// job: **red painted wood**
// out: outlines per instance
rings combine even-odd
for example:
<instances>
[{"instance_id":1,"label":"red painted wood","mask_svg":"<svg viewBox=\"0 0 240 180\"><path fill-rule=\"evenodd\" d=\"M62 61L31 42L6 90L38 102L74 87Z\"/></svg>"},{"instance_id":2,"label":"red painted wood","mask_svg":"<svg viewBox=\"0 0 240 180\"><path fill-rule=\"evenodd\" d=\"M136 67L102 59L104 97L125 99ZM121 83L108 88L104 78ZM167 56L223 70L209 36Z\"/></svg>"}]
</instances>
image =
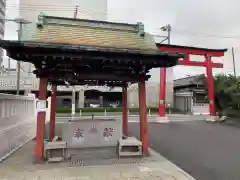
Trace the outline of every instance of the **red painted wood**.
<instances>
[{"instance_id":1,"label":"red painted wood","mask_svg":"<svg viewBox=\"0 0 240 180\"><path fill-rule=\"evenodd\" d=\"M158 113L160 117L164 117L165 115L165 107L166 91L166 72L167 72L166 68L160 68L160 94L159 99L160 97L159 105L159 109Z\"/></svg>"},{"instance_id":2,"label":"red painted wood","mask_svg":"<svg viewBox=\"0 0 240 180\"><path fill-rule=\"evenodd\" d=\"M201 48L187 47L179 47L175 46L175 47L167 45L161 45L163 44L159 45L158 46L159 50L168 52L181 53L185 54L185 56L184 60L179 60L179 65L190 66L205 67L207 76L208 84L209 107L209 111L211 116L215 116L216 115L214 99L214 86L213 79L212 68L223 68L223 64L221 63L216 63L211 61L211 57L219 57L224 56L224 54L226 50L213 50ZM166 72L163 72L162 68L161 67L160 74L160 102L165 102L166 95L164 94L166 91L166 83L162 83L167 81L166 80ZM190 54L195 55L205 56L205 60L204 62L194 61L191 60L189 55L192 55ZM159 103L159 116L165 116L165 104Z\"/></svg>"},{"instance_id":3,"label":"red painted wood","mask_svg":"<svg viewBox=\"0 0 240 180\"><path fill-rule=\"evenodd\" d=\"M215 102L213 101L215 101L214 88L214 81L212 72L211 61L211 57L207 55L205 56L207 65L206 68L207 80L208 86L208 90L209 106L209 112L211 116L216 116L215 106Z\"/></svg>"},{"instance_id":4,"label":"red painted wood","mask_svg":"<svg viewBox=\"0 0 240 180\"><path fill-rule=\"evenodd\" d=\"M192 49L182 48L175 48L162 45L158 48L162 51L170 52L181 53L187 54L198 55L205 55L207 54L214 57L219 57L224 56L224 51L210 51L204 50L194 49L190 48Z\"/></svg>"},{"instance_id":5,"label":"red painted wood","mask_svg":"<svg viewBox=\"0 0 240 180\"><path fill-rule=\"evenodd\" d=\"M44 154L44 145L45 127L45 122L46 112L44 111L42 112L38 112L37 115L37 131L36 138L35 151L35 155L37 159L42 160L43 160ZM48 80L47 78L40 78L39 85L39 100L46 100L47 96L46 92L47 88Z\"/></svg>"},{"instance_id":6,"label":"red painted wood","mask_svg":"<svg viewBox=\"0 0 240 180\"><path fill-rule=\"evenodd\" d=\"M128 136L128 111L127 96L127 86L126 86L122 88L122 93L123 109L122 115L123 117L122 116L123 121L123 134L126 136Z\"/></svg>"},{"instance_id":7,"label":"red painted wood","mask_svg":"<svg viewBox=\"0 0 240 180\"><path fill-rule=\"evenodd\" d=\"M142 151L144 154L148 154L148 130L147 115L146 98L146 88L145 79L143 78L141 78L139 84L139 106L140 124L140 135L142 143Z\"/></svg>"},{"instance_id":8,"label":"red painted wood","mask_svg":"<svg viewBox=\"0 0 240 180\"><path fill-rule=\"evenodd\" d=\"M194 61L188 60L181 60L180 62L179 60L179 65L190 66L207 67L205 66L209 65L205 62ZM223 64L221 63L217 63L211 62L210 66L213 68L223 68Z\"/></svg>"},{"instance_id":9,"label":"red painted wood","mask_svg":"<svg viewBox=\"0 0 240 180\"><path fill-rule=\"evenodd\" d=\"M55 117L56 101L57 87L56 85L52 85L52 89L51 102L50 117L50 134L49 136L51 141L52 141L55 135Z\"/></svg>"}]
</instances>

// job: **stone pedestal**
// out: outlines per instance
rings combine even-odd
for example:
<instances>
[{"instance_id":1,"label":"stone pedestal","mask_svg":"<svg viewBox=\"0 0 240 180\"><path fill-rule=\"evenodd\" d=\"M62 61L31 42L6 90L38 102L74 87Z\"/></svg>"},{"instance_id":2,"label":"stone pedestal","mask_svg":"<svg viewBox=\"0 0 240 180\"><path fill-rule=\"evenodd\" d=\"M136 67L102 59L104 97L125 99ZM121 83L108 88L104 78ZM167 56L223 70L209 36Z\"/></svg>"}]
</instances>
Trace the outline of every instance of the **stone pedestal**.
<instances>
[{"instance_id":1,"label":"stone pedestal","mask_svg":"<svg viewBox=\"0 0 240 180\"><path fill-rule=\"evenodd\" d=\"M213 122L220 121L218 122L225 121L227 117L226 116L222 116L220 119L218 116L210 116L206 117L205 121L208 122Z\"/></svg>"},{"instance_id":2,"label":"stone pedestal","mask_svg":"<svg viewBox=\"0 0 240 180\"><path fill-rule=\"evenodd\" d=\"M156 119L156 122L159 123L169 123L170 121L167 116L162 117L158 116Z\"/></svg>"}]
</instances>

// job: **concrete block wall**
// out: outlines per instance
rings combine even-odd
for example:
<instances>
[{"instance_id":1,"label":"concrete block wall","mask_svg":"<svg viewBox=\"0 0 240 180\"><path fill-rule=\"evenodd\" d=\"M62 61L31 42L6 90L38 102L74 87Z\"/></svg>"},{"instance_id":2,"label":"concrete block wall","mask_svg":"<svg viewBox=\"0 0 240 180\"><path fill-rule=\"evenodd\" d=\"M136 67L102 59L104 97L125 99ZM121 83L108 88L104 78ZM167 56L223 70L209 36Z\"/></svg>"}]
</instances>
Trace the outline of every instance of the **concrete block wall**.
<instances>
[{"instance_id":1,"label":"concrete block wall","mask_svg":"<svg viewBox=\"0 0 240 180\"><path fill-rule=\"evenodd\" d=\"M31 96L18 96L7 94L0 94L0 112L1 110L0 117L0 140L1 144L0 149L0 161L7 156L14 150L23 144L28 140L33 138L36 133L36 118L35 97Z\"/></svg>"},{"instance_id":2,"label":"concrete block wall","mask_svg":"<svg viewBox=\"0 0 240 180\"><path fill-rule=\"evenodd\" d=\"M117 121L113 119L97 119L93 120L89 119L85 119L81 120L78 120L64 123L62 127L65 131L62 131L62 139L67 142L67 147L70 148L76 148L95 147L117 146L117 142L122 136L122 129L120 121Z\"/></svg>"}]
</instances>

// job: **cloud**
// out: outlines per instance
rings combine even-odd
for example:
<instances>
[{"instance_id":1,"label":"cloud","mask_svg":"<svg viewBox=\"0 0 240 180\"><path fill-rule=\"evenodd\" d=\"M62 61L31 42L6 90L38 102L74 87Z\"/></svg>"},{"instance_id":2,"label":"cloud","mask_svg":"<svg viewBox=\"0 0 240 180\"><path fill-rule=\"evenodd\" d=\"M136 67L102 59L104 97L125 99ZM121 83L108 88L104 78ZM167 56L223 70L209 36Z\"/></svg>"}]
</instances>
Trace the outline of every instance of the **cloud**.
<instances>
[{"instance_id":1,"label":"cloud","mask_svg":"<svg viewBox=\"0 0 240 180\"><path fill-rule=\"evenodd\" d=\"M148 1L140 0L133 0L129 1L123 0L121 1L109 1L109 18L114 17L116 20L121 18L127 20L129 15L133 20L140 19L144 21L149 31L161 33L155 29L163 25L169 23L171 24L173 29L171 38L171 42L175 44L202 47L211 48L229 48L229 50L224 58L213 58L217 61L224 62L224 68L222 69L214 70L214 72L225 72L232 73L233 69L231 51L231 47L235 47L236 65L238 71L240 71L240 64L237 60L240 56L240 46L239 39L229 38L212 38L205 34L214 34L218 36L233 36L240 35L240 24L238 18L240 14L239 9L240 2L236 0L210 0L212 1L204 0L201 1L197 0L180 0L182 1L174 0L167 1L159 0L152 0ZM179 66L175 68L175 74L177 78L188 74L205 73L205 68L182 67ZM158 77L159 72L154 70L154 77ZM193 35L193 32L197 32L198 35ZM199 60L199 58L193 57L194 60ZM201 36L198 34L200 33L204 34ZM112 7L114 11L110 11ZM119 14L121 11L121 17Z\"/></svg>"},{"instance_id":2,"label":"cloud","mask_svg":"<svg viewBox=\"0 0 240 180\"><path fill-rule=\"evenodd\" d=\"M170 1L162 0L148 0L150 1L142 0L108 0L108 18L112 21L134 23L140 21L144 23L148 32L164 35L164 33L157 29L166 24L171 24L173 29L171 37L171 43L174 44L196 46L210 48L228 48L235 47L236 65L238 73L240 71L240 63L238 60L240 57L240 38L215 38L207 37L206 34L214 34L218 36L240 36L239 9L240 5L240 1L234 0L200 0L168 0ZM175 73L176 77L181 77L187 74L193 74L206 72L204 68L182 67L179 66L175 68ZM218 58L218 61L224 62L224 69L213 71L216 72L224 72L233 73L231 51L229 50L224 58ZM159 77L159 70L153 70L152 72L155 80ZM9 34L14 34L13 28L8 28ZM9 3L17 0L8 0ZM198 32L197 35L193 35L193 32ZM8 12L9 15L15 12ZM198 35L203 32L202 36Z\"/></svg>"}]
</instances>

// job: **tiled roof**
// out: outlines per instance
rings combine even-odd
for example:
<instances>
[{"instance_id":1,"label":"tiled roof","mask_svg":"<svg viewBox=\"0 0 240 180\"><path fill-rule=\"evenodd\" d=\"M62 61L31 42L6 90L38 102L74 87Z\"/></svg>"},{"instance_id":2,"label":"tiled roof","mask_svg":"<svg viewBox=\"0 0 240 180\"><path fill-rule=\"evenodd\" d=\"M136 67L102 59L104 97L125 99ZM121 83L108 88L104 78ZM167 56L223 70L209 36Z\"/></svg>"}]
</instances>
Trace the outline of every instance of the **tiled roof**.
<instances>
[{"instance_id":1,"label":"tiled roof","mask_svg":"<svg viewBox=\"0 0 240 180\"><path fill-rule=\"evenodd\" d=\"M25 25L24 31L22 40L27 41L32 41L52 43L68 44L81 45L87 45L101 47L108 47L132 49L153 50L157 50L156 44L155 44L153 36L146 33L143 37L139 33L137 29L138 25L105 22L85 20L60 18L58 17L52 17L44 16L45 19L42 28L38 28L36 24Z\"/></svg>"},{"instance_id":2,"label":"tiled roof","mask_svg":"<svg viewBox=\"0 0 240 180\"><path fill-rule=\"evenodd\" d=\"M203 81L202 81L205 76L204 74L201 74L199 75L186 77L184 78L174 80L174 87L179 87L191 85L203 85Z\"/></svg>"}]
</instances>

